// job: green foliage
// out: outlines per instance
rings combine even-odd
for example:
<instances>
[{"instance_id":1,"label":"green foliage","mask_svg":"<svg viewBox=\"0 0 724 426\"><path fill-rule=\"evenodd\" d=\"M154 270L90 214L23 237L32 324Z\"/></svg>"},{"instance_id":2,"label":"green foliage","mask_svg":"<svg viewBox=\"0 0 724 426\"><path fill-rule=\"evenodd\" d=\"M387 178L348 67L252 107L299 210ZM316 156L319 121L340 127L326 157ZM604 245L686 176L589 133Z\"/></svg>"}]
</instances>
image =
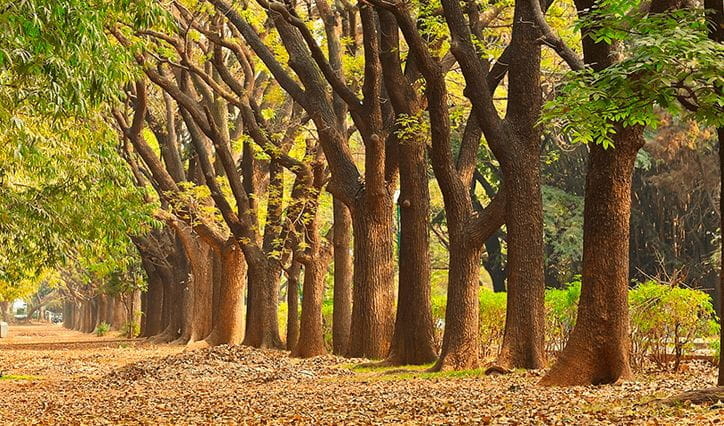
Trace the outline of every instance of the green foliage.
<instances>
[{"instance_id":1,"label":"green foliage","mask_svg":"<svg viewBox=\"0 0 724 426\"><path fill-rule=\"evenodd\" d=\"M97 325L95 330L94 331L97 337L102 337L106 335L110 330L110 326L107 322L102 322Z\"/></svg>"},{"instance_id":2,"label":"green foliage","mask_svg":"<svg viewBox=\"0 0 724 426\"><path fill-rule=\"evenodd\" d=\"M545 293L546 329L546 351L562 351L569 338L577 317L578 302L580 298L581 288L580 276L567 284L561 289L547 289Z\"/></svg>"},{"instance_id":3,"label":"green foliage","mask_svg":"<svg viewBox=\"0 0 724 426\"><path fill-rule=\"evenodd\" d=\"M718 90L724 83L722 65L724 61L724 46L708 38L705 16L702 10L688 9L652 15L643 15L630 11L634 4L618 0L604 1L579 23L582 28L591 29L594 40L607 43L620 42L623 47L622 60L599 71L588 69L572 73L567 81L558 91L557 97L545 105L542 122L557 122L574 142L587 143L592 142L601 144L605 147L613 146L612 135L616 133L617 124L625 127L637 125L656 127L660 119L658 108L716 127L724 123L721 112L724 100Z\"/></svg>"},{"instance_id":4,"label":"green foliage","mask_svg":"<svg viewBox=\"0 0 724 426\"><path fill-rule=\"evenodd\" d=\"M121 335L125 336L129 338L137 337L140 333L140 317L138 317L133 320L126 323L121 327Z\"/></svg>"},{"instance_id":5,"label":"green foliage","mask_svg":"<svg viewBox=\"0 0 724 426\"><path fill-rule=\"evenodd\" d=\"M629 299L631 318L632 352L634 362L640 366L646 356L654 361L659 368L666 369L672 360L674 370L677 370L682 356L693 349L695 339L706 339L718 333L719 327L710 297L704 292L688 288L670 286L651 281L640 284L629 292ZM673 352L673 359L669 356Z\"/></svg>"},{"instance_id":6,"label":"green foliage","mask_svg":"<svg viewBox=\"0 0 724 426\"><path fill-rule=\"evenodd\" d=\"M496 293L487 289L482 289L479 294L479 324L481 344L481 357L495 356L502 343L506 313L507 294L500 292Z\"/></svg>"},{"instance_id":7,"label":"green foliage","mask_svg":"<svg viewBox=\"0 0 724 426\"><path fill-rule=\"evenodd\" d=\"M546 269L557 277L557 281L564 283L573 278L570 271L579 270L582 256L583 224L583 198L554 187L546 185L542 187L544 228L546 248Z\"/></svg>"}]
</instances>

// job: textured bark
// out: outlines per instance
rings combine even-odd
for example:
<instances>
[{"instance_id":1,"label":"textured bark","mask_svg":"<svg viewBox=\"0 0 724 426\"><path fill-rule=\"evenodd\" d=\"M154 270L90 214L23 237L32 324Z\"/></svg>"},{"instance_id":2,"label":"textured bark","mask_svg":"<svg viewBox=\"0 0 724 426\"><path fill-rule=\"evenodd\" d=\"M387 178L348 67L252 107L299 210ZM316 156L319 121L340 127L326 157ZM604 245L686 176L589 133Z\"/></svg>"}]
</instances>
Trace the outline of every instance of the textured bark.
<instances>
[{"instance_id":1,"label":"textured bark","mask_svg":"<svg viewBox=\"0 0 724 426\"><path fill-rule=\"evenodd\" d=\"M149 337L158 334L161 330L162 309L163 299L163 291L164 287L163 278L159 270L159 266L153 264L149 258L142 258L142 264L147 274L148 280L148 288L144 296L143 317L141 332L141 337Z\"/></svg>"},{"instance_id":2,"label":"textured bark","mask_svg":"<svg viewBox=\"0 0 724 426\"><path fill-rule=\"evenodd\" d=\"M248 265L248 300L246 320L246 333L243 341L244 345L260 348L283 348L279 332L277 312L278 304L278 282L280 274L279 268L271 264L261 252L255 250L255 254L246 252Z\"/></svg>"},{"instance_id":3,"label":"textured bark","mask_svg":"<svg viewBox=\"0 0 724 426\"><path fill-rule=\"evenodd\" d=\"M631 376L629 360L630 341L629 334L628 292L629 270L629 228L631 193L631 181L636 154L643 144L642 128L619 128L614 141L616 148L607 150L598 145L590 146L589 167L586 179L584 218L583 277L577 320L570 338L559 359L541 383L548 385L579 385L612 383Z\"/></svg>"},{"instance_id":4,"label":"textured bark","mask_svg":"<svg viewBox=\"0 0 724 426\"><path fill-rule=\"evenodd\" d=\"M310 261L305 263L302 304L299 339L292 352L292 356L303 358L307 358L320 355L323 355L327 353L324 342L323 334L322 313L322 304L324 296L324 285L329 259L323 259L318 257Z\"/></svg>"},{"instance_id":5,"label":"textured bark","mask_svg":"<svg viewBox=\"0 0 724 426\"><path fill-rule=\"evenodd\" d=\"M232 238L220 251L220 290L218 310L218 319L209 335L205 340L209 345L229 344L233 345L241 343L244 336L244 328L243 317L245 276L246 264L240 248Z\"/></svg>"},{"instance_id":6,"label":"textured bark","mask_svg":"<svg viewBox=\"0 0 724 426\"><path fill-rule=\"evenodd\" d=\"M400 207L399 282L398 300L393 337L387 361L394 365L407 365L424 364L434 361L437 357L434 345L433 323L431 310L429 240L428 222L429 218L429 197L427 177L427 166L424 141L410 141L399 145L400 195L398 203Z\"/></svg>"},{"instance_id":7,"label":"textured bark","mask_svg":"<svg viewBox=\"0 0 724 426\"><path fill-rule=\"evenodd\" d=\"M398 299L394 330L390 350L386 362L393 365L423 364L434 361L437 357L434 345L434 337L430 298L430 270L428 221L430 214L426 151L428 137L423 131L400 140L393 138L397 142L395 159L399 168L400 192L398 203L400 216ZM410 82L420 75L414 71L409 77L404 75L399 55L400 47L397 22L391 12L379 11L381 31L381 60L386 88L397 117L412 117L422 114L422 104Z\"/></svg>"},{"instance_id":8,"label":"textured bark","mask_svg":"<svg viewBox=\"0 0 724 426\"><path fill-rule=\"evenodd\" d=\"M538 149L533 148L520 153L520 157L513 167L503 166L504 178L508 189L506 211L507 245L507 298L506 323L501 351L496 364L509 369L519 368L540 369L545 366L544 330L545 322L544 299L545 295L542 203Z\"/></svg>"},{"instance_id":9,"label":"textured bark","mask_svg":"<svg viewBox=\"0 0 724 426\"><path fill-rule=\"evenodd\" d=\"M510 136L505 149L495 148L494 152L500 163L504 183L507 189L506 218L507 240L507 303L506 324L498 364L506 368L518 368L539 369L544 367L545 361L544 338L544 294L545 290L543 224L540 166L541 136L540 127L536 125L542 101L540 83L540 32L537 26L529 24L535 19L530 1L521 0L515 2L514 21L510 46L513 50L510 60L509 81L509 98L506 116L506 122Z\"/></svg>"},{"instance_id":10,"label":"textured bark","mask_svg":"<svg viewBox=\"0 0 724 426\"><path fill-rule=\"evenodd\" d=\"M113 318L111 323L113 328L116 330L121 330L128 325L128 320L125 307L123 303L122 299L120 295L116 295L113 299L114 307L113 314L114 312Z\"/></svg>"},{"instance_id":11,"label":"textured bark","mask_svg":"<svg viewBox=\"0 0 724 426\"><path fill-rule=\"evenodd\" d=\"M471 369L478 368L480 364L479 309L478 301L480 264L482 249L478 246L472 245L461 235L451 234L450 243L450 250L447 303L445 319L445 329L440 356L434 368L438 371Z\"/></svg>"},{"instance_id":12,"label":"textured bark","mask_svg":"<svg viewBox=\"0 0 724 426\"><path fill-rule=\"evenodd\" d=\"M346 353L349 346L349 340L351 324L352 306L353 260L351 253L351 218L347 206L335 199L333 203L334 226L333 239L334 261L334 276L332 334L333 354L342 355Z\"/></svg>"},{"instance_id":13,"label":"textured bark","mask_svg":"<svg viewBox=\"0 0 724 426\"><path fill-rule=\"evenodd\" d=\"M393 229L392 212L392 202L390 194L378 194L375 208L370 208L370 201L361 204L352 216L354 239L354 280L351 330L348 356L380 359L388 355L394 326L394 286L392 254Z\"/></svg>"},{"instance_id":14,"label":"textured bark","mask_svg":"<svg viewBox=\"0 0 724 426\"><path fill-rule=\"evenodd\" d=\"M299 320L299 281L302 265L294 259L288 274L287 285L287 304L288 308L287 319L286 342L286 350L293 351L298 341L300 329Z\"/></svg>"}]
</instances>

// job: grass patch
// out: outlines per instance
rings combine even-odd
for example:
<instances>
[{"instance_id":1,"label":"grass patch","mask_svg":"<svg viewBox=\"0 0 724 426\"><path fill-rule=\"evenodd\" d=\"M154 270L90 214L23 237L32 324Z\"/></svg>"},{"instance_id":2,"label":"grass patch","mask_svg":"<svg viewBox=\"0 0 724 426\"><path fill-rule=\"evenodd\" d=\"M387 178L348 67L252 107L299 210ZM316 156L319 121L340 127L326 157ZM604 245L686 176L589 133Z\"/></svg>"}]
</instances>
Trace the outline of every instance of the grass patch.
<instances>
[{"instance_id":1,"label":"grass patch","mask_svg":"<svg viewBox=\"0 0 724 426\"><path fill-rule=\"evenodd\" d=\"M10 380L23 381L42 380L42 377L29 375L23 375L17 374L19 375L4 375L0 376L0 380Z\"/></svg>"}]
</instances>

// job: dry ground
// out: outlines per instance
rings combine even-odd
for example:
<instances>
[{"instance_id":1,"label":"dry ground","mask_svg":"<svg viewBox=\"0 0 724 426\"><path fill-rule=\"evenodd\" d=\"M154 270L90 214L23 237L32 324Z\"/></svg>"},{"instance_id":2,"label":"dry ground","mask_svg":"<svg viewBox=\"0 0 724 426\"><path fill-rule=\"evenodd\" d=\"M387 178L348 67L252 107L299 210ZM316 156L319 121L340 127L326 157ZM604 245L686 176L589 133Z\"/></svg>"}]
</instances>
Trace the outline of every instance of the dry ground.
<instances>
[{"instance_id":1,"label":"dry ground","mask_svg":"<svg viewBox=\"0 0 724 426\"><path fill-rule=\"evenodd\" d=\"M11 338L0 341L0 422L11 424L217 424L221 423L344 424L406 423L411 424L489 423L498 424L713 424L724 423L724 407L721 403L705 406L682 405L671 407L654 401L682 391L710 386L716 381L714 367L692 364L681 374L641 375L636 381L614 386L562 388L544 388L536 385L540 372L521 372L506 376L485 377L477 371L447 374L381 372L355 367L350 361L330 356L303 361L289 359L284 352L254 350L243 347L227 347L185 352L179 346L155 345L111 337L101 338L65 330L58 326L11 326Z\"/></svg>"}]
</instances>

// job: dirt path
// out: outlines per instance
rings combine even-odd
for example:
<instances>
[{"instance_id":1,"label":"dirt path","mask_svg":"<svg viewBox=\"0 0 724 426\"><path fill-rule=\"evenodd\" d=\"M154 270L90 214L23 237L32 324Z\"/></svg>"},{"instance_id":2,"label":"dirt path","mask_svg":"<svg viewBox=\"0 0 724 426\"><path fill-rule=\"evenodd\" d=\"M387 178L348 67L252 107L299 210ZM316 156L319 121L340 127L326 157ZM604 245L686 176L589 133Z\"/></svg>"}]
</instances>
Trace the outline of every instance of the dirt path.
<instances>
[{"instance_id":1,"label":"dirt path","mask_svg":"<svg viewBox=\"0 0 724 426\"><path fill-rule=\"evenodd\" d=\"M12 338L0 341L0 424L216 424L220 423L335 424L411 423L416 424L484 423L503 424L721 424L724 420L724 405L669 407L649 401L686 390L712 386L716 372L712 367L692 363L684 373L641 376L636 381L616 386L552 389L536 386L540 373L515 373L509 376L485 377L476 372L437 375L415 372L404 374L388 374L357 369L353 372L348 361L330 356L301 361L291 359L283 352L254 350L243 347L225 347L189 352L178 346L156 345L111 336L102 338L65 330L58 326L11 327Z\"/></svg>"}]
</instances>

